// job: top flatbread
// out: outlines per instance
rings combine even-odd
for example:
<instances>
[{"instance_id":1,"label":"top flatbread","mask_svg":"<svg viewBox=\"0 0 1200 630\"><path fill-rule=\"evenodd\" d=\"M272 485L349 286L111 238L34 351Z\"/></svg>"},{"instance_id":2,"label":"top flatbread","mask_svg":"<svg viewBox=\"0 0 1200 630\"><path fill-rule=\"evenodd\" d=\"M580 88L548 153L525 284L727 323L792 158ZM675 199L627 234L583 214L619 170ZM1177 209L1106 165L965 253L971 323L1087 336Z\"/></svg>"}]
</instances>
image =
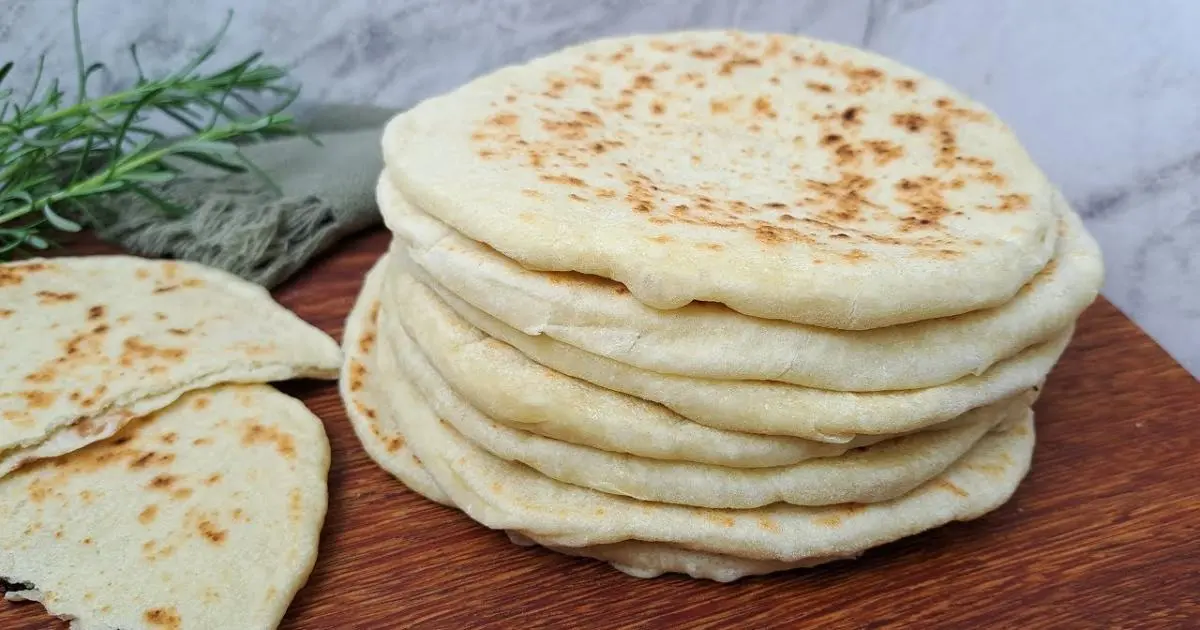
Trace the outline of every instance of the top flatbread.
<instances>
[{"instance_id":1,"label":"top flatbread","mask_svg":"<svg viewBox=\"0 0 1200 630\"><path fill-rule=\"evenodd\" d=\"M274 302L266 290L226 273L184 262L159 262L120 255L31 261L0 266L0 477L26 461L63 454L110 436L133 418L164 408L186 391L225 382L265 382L297 377L336 378L342 355L335 341Z\"/></svg>"},{"instance_id":2,"label":"top flatbread","mask_svg":"<svg viewBox=\"0 0 1200 630\"><path fill-rule=\"evenodd\" d=\"M843 329L865 329L957 314L1006 302L1051 259L1057 235L1052 188L1012 133L995 115L938 81L877 55L807 38L722 31L613 38L573 47L523 65L506 68L422 104L390 121L382 140L389 177L418 208L531 269L581 272L620 281L639 300L655 308L674 309L696 300L722 303L744 314Z\"/></svg>"},{"instance_id":3,"label":"top flatbread","mask_svg":"<svg viewBox=\"0 0 1200 630\"><path fill-rule=\"evenodd\" d=\"M983 372L1034 344L1044 342L1071 324L1098 294L1104 276L1100 249L1079 218L1059 195L1060 233L1055 257L1007 304L958 316L863 331L848 331L749 317L713 303L695 303L669 311L650 308L630 296L621 284L590 275L531 271L482 244L469 239L406 202L385 177L380 179L377 194L380 207L387 208L389 228L396 232L395 247L417 266L412 271L429 277L457 297L527 335L545 335L588 352L654 372L727 380L769 380L840 391L880 391L931 387Z\"/></svg>"}]
</instances>

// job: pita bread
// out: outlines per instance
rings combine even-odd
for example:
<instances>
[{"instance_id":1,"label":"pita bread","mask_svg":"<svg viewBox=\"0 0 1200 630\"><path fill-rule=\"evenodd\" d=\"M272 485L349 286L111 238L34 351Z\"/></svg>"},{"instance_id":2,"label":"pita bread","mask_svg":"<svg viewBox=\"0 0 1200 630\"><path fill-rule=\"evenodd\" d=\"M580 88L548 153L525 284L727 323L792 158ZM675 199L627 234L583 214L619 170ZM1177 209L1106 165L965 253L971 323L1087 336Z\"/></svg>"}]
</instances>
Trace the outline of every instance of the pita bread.
<instances>
[{"instance_id":1,"label":"pita bread","mask_svg":"<svg viewBox=\"0 0 1200 630\"><path fill-rule=\"evenodd\" d=\"M266 382L300 377L335 378L342 357L335 341L274 302L267 291L232 275L191 263L154 261L122 255L28 261L0 266L0 430L0 477L28 461L64 454L109 437L134 418L160 410L188 391L226 382Z\"/></svg>"},{"instance_id":2,"label":"pita bread","mask_svg":"<svg viewBox=\"0 0 1200 630\"><path fill-rule=\"evenodd\" d=\"M161 411L128 424L112 439L90 445L68 455L30 465L0 480L0 504L5 507L0 526L0 578L25 586L8 592L9 599L33 599L81 630L139 630L236 628L249 630L275 628L314 565L326 508L329 447L321 422L299 402L265 385L225 385L188 393Z\"/></svg>"},{"instance_id":3,"label":"pita bread","mask_svg":"<svg viewBox=\"0 0 1200 630\"><path fill-rule=\"evenodd\" d=\"M1030 394L968 412L957 426L899 437L833 457L813 459L788 466L740 469L678 461L665 461L615 453L559 441L507 427L490 419L458 397L420 353L412 339L399 331L381 337L377 358L378 370L413 386L438 417L450 423L459 434L496 457L526 465L552 479L616 495L657 502L716 508L755 508L779 502L801 505L830 505L842 503L873 503L897 498L946 470L993 427L1027 410L1034 399ZM379 317L387 317L386 305Z\"/></svg>"},{"instance_id":4,"label":"pita bread","mask_svg":"<svg viewBox=\"0 0 1200 630\"><path fill-rule=\"evenodd\" d=\"M390 417L379 413L381 395L376 390L386 384L362 381L361 362L347 361L340 382L340 391L347 413L366 452L382 468L394 476L411 490L434 502L450 507L456 507L423 467ZM754 560L693 551L670 545L637 541L625 541L606 545L572 548L550 545L551 549L560 553L599 559L632 576L644 578L656 577L665 573L684 573L693 577L728 582L750 575L757 575L824 562L835 558L818 560L806 563L783 563L766 560ZM368 275L359 298L346 322L344 342L347 356L372 352L378 339L371 325L379 312L379 287L382 274L381 265L376 265ZM526 546L538 543L523 534L509 530L508 535L515 544Z\"/></svg>"},{"instance_id":5,"label":"pita bread","mask_svg":"<svg viewBox=\"0 0 1200 630\"><path fill-rule=\"evenodd\" d=\"M657 577L667 573L682 573L694 578L730 582L749 576L763 575L793 569L810 567L845 558L841 557L816 558L795 562L784 562L771 560L740 558L733 556L696 551L669 544L630 540L616 543L583 547L565 547L551 544L542 546L565 555L591 558L607 562L620 571L634 577L646 579ZM508 535L512 543L523 546L531 546L539 544L535 539L509 530Z\"/></svg>"},{"instance_id":6,"label":"pita bread","mask_svg":"<svg viewBox=\"0 0 1200 630\"><path fill-rule=\"evenodd\" d=\"M593 276L533 271L468 238L406 202L385 177L380 179L377 197L398 237L395 247L406 254L424 274L466 302L527 335L545 335L588 352L650 371L723 380L769 380L840 391L871 391L921 388L944 384L969 375L979 375L999 361L1010 358L1031 345L1047 341L1071 323L1096 298L1103 279L1101 250L1063 199L1056 257L1008 302L1000 306L963 315L865 331L845 331L749 317L713 303L693 303L669 312L648 307L634 298L618 283Z\"/></svg>"},{"instance_id":7,"label":"pita bread","mask_svg":"<svg viewBox=\"0 0 1200 630\"><path fill-rule=\"evenodd\" d=\"M997 364L982 376L965 378L943 386L916 390L867 393L839 392L764 381L725 381L676 376L643 370L591 354L544 336L526 336L462 301L436 285L427 286L393 268L384 279L384 300L395 313L403 313L403 321L414 326L413 336L421 340L432 328L415 328L421 318L445 320L444 327L462 326L452 320L461 319L546 367L594 385L574 390L571 404L586 408L596 390L609 389L661 404L694 423L728 431L788 436L834 443L846 443L862 436L886 436L908 433L943 423L974 409L1012 397L1040 385L1069 342L1072 330L1063 331L1054 339ZM510 387L510 397L526 396L534 406L539 389Z\"/></svg>"},{"instance_id":8,"label":"pita bread","mask_svg":"<svg viewBox=\"0 0 1200 630\"><path fill-rule=\"evenodd\" d=\"M748 510L717 510L638 501L558 482L526 467L496 458L456 433L445 421L437 418L411 385L382 371L376 364L379 348L376 331L369 320L354 326L357 336L347 338L348 382L345 392L372 392L376 415L392 423L446 496L475 520L492 529L512 530L548 545L579 548L634 540L667 543L701 552L788 563L836 557L852 557L865 549L953 521L977 518L1006 502L1028 469L1034 442L1032 412L1025 413L1021 420L989 434L943 474L900 499L876 504L803 507L780 504ZM378 316L376 308L356 308L353 317ZM365 292L358 301L369 306L375 301Z\"/></svg>"},{"instance_id":9,"label":"pita bread","mask_svg":"<svg viewBox=\"0 0 1200 630\"><path fill-rule=\"evenodd\" d=\"M382 410L383 397L378 390L383 384L364 380L365 368L361 357L374 355L378 341L377 321L381 308L379 294L383 278L385 256L376 262L365 276L360 294L347 317L343 330L343 351L346 358L339 379L339 392L349 419L357 437L370 458L383 469L397 478L409 488L435 502L451 507L454 503L441 490L421 465L420 461L407 445L405 436Z\"/></svg>"},{"instance_id":10,"label":"pita bread","mask_svg":"<svg viewBox=\"0 0 1200 630\"><path fill-rule=\"evenodd\" d=\"M381 334L390 337L412 334L428 359L459 396L496 421L521 430L572 443L650 458L749 468L789 465L813 458L839 455L850 449L871 444L890 436L863 436L847 442L835 443L721 430L689 421L663 406L582 381L539 365L511 346L490 337L467 323L441 302L426 303L401 297L387 305L388 316L379 319Z\"/></svg>"},{"instance_id":11,"label":"pita bread","mask_svg":"<svg viewBox=\"0 0 1200 630\"><path fill-rule=\"evenodd\" d=\"M718 302L747 315L842 329L867 329L947 316L1002 305L1048 263L1055 249L1057 218L1053 188L1014 135L993 113L941 82L873 53L797 36L705 31L609 38L575 46L518 66L501 69L398 115L386 127L383 143L387 175L413 204L475 241L483 242L529 269L579 272L619 281L641 302L658 309L676 309L694 301Z\"/></svg>"}]
</instances>

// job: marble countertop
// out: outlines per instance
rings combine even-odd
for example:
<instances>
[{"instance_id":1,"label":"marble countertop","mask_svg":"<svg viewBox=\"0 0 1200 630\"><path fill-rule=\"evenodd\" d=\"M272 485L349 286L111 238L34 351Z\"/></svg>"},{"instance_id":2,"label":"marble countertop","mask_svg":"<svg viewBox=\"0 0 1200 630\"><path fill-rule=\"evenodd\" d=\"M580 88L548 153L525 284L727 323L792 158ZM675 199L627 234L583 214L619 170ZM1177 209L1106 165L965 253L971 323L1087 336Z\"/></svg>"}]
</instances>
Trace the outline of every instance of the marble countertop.
<instances>
[{"instance_id":1,"label":"marble countertop","mask_svg":"<svg viewBox=\"0 0 1200 630\"><path fill-rule=\"evenodd\" d=\"M133 75L125 50L135 41L148 71L175 69L219 28L229 8L237 8L219 62L262 48L272 61L292 66L307 99L368 102L401 108L495 68L600 35L717 26L800 33L874 49L945 80L990 106L1013 126L1035 158L1072 201L1102 245L1108 266L1104 293L1194 374L1200 376L1200 104L1200 2L1189 0L988 0L589 0L403 0L385 3L377 0L205 0L81 0L82 29L89 57L112 63L99 80L111 86L126 84ZM38 54L47 53L47 71L53 76L72 76L68 0L5 0L0 8L0 59L16 59L15 85L28 80Z\"/></svg>"}]
</instances>

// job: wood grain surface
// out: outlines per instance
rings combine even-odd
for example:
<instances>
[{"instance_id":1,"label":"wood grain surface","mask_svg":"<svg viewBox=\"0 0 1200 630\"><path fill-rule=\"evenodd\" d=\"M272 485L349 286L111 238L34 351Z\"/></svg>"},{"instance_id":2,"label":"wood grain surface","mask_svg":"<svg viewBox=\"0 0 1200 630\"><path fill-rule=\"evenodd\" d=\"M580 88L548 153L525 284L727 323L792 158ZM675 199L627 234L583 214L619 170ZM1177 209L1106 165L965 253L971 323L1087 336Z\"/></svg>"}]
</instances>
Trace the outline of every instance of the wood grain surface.
<instances>
[{"instance_id":1,"label":"wood grain surface","mask_svg":"<svg viewBox=\"0 0 1200 630\"><path fill-rule=\"evenodd\" d=\"M503 533L486 530L461 514L420 498L373 464L361 450L344 414L333 383L290 383L282 389L302 398L324 421L333 447L329 508L318 565L282 624L288 629L497 628L1200 628L1200 384L1112 306L1101 299L1082 317L1075 340L1052 375L1036 408L1039 438L1032 471L1009 504L977 521L952 525L873 550L860 559L723 585L679 577L638 580L619 573L604 564L511 545ZM337 337L367 268L385 248L387 235L373 231L349 242L276 293L282 303ZM0 604L0 630L63 629L36 604Z\"/></svg>"}]
</instances>

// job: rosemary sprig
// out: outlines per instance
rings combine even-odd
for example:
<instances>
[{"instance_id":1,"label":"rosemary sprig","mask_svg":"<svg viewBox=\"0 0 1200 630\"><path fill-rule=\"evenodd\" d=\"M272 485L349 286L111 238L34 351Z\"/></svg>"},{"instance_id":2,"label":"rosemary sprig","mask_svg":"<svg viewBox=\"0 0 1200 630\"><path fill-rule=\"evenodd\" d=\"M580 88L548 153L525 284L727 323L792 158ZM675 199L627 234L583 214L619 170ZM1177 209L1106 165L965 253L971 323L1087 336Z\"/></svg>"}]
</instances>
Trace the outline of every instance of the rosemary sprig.
<instances>
[{"instance_id":1,"label":"rosemary sprig","mask_svg":"<svg viewBox=\"0 0 1200 630\"><path fill-rule=\"evenodd\" d=\"M151 80L143 73L135 45L129 49L139 77L133 87L110 95L88 98L88 79L104 65L85 62L79 28L78 1L73 1L72 14L78 93L71 104L55 79L39 94L44 60L39 60L36 76L27 98L20 102L10 90L0 89L0 261L22 250L51 248L53 232L76 232L101 217L120 210L109 207L118 194L137 194L167 214L178 216L188 211L155 193L151 185L169 182L180 173L180 159L235 173L248 172L265 179L265 175L242 154L238 145L300 133L291 116L281 113L296 97L298 90L284 86L285 69L261 63L258 52L220 71L205 73L199 68L212 57L231 20L232 13L203 51L184 67L164 77ZM170 136L146 123L155 112L178 122L184 132ZM252 97L271 96L275 102L264 110L255 105ZM0 88L14 65L9 62L0 67Z\"/></svg>"}]
</instances>

